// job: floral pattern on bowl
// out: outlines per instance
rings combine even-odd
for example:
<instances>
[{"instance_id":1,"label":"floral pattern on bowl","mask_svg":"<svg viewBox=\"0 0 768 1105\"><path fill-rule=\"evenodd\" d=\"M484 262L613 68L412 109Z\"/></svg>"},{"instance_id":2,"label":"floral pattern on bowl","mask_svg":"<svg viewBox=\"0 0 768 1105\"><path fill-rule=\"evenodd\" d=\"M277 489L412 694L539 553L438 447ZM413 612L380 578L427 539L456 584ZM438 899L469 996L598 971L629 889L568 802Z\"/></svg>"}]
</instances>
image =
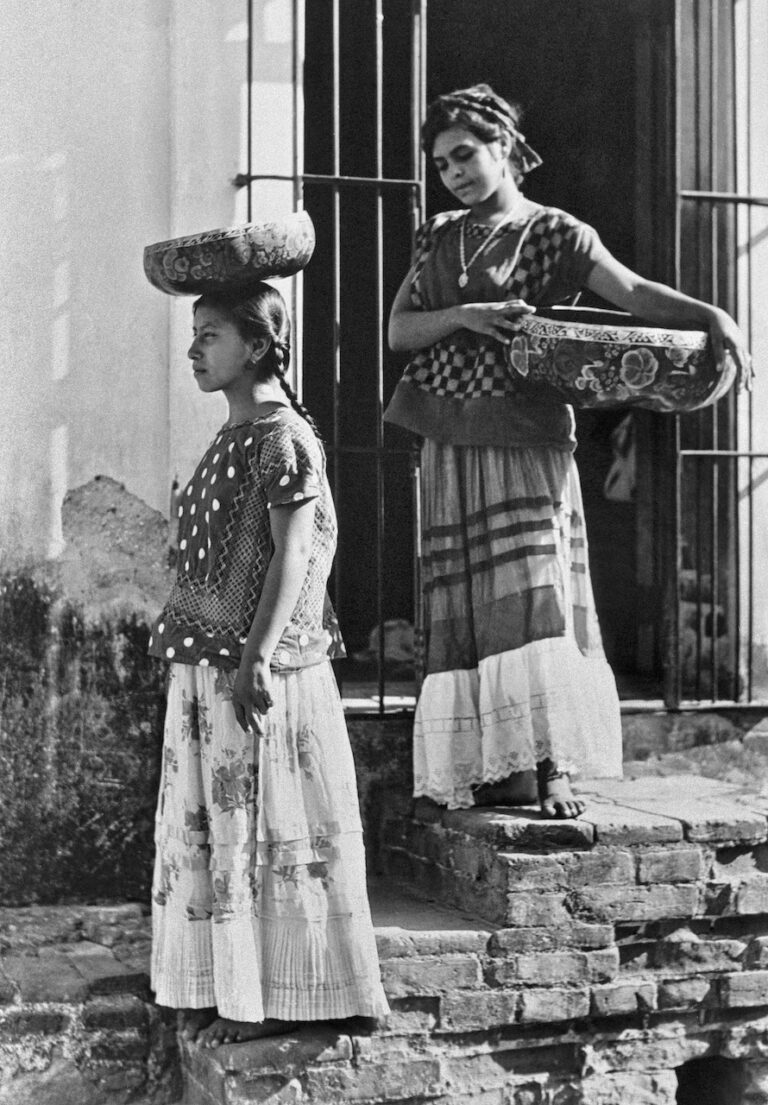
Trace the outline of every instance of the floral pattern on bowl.
<instances>
[{"instance_id":1,"label":"floral pattern on bowl","mask_svg":"<svg viewBox=\"0 0 768 1105\"><path fill-rule=\"evenodd\" d=\"M727 393L736 377L736 367L730 356L723 371L718 373L706 330L674 330L645 325L620 312L598 311L582 308L551 308L523 318L521 329L507 348L511 374L522 388L528 384L552 390L562 399L580 408L608 408L636 406L657 411L682 413L711 405Z\"/></svg>"},{"instance_id":2,"label":"floral pattern on bowl","mask_svg":"<svg viewBox=\"0 0 768 1105\"><path fill-rule=\"evenodd\" d=\"M149 281L158 289L172 295L196 295L243 287L262 280L292 276L304 268L311 258L315 244L314 226L308 212L300 211L279 219L220 229L148 245L144 251L144 271Z\"/></svg>"}]
</instances>

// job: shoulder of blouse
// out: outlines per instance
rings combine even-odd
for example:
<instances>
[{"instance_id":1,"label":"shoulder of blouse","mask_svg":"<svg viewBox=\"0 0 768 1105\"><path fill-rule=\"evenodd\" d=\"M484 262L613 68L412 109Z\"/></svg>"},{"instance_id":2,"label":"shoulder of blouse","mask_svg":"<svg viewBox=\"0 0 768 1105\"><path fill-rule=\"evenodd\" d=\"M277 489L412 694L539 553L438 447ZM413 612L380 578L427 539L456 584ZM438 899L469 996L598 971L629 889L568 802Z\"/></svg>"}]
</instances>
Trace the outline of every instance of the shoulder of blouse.
<instances>
[{"instance_id":1,"label":"shoulder of blouse","mask_svg":"<svg viewBox=\"0 0 768 1105\"><path fill-rule=\"evenodd\" d=\"M264 444L267 438L279 436L286 440L299 443L311 453L316 453L318 458L324 458L323 445L305 419L291 407L286 406L278 408L264 419L263 432L260 444Z\"/></svg>"},{"instance_id":2,"label":"shoulder of blouse","mask_svg":"<svg viewBox=\"0 0 768 1105\"><path fill-rule=\"evenodd\" d=\"M581 220L569 213L556 207L547 206L543 206L540 211L537 217L541 219L545 219L549 225L554 225L559 224L567 229L574 229L588 225Z\"/></svg>"}]
</instances>

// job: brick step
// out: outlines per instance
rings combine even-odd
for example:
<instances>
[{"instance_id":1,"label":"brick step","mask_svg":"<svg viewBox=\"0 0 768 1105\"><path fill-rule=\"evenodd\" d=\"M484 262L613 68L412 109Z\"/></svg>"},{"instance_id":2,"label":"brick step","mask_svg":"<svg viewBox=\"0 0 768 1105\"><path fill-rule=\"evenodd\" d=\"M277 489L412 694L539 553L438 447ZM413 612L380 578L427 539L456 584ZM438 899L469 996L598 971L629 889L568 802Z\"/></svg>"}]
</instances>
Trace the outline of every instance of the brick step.
<instances>
[{"instance_id":1,"label":"brick step","mask_svg":"<svg viewBox=\"0 0 768 1105\"><path fill-rule=\"evenodd\" d=\"M768 824L765 799L728 784L696 775L596 782L583 791L589 805L584 816L576 821L546 821L533 808L448 811L426 800L417 800L406 814L395 809L385 818L381 832L381 860L387 874L412 886L414 891L447 905L470 910L495 924L509 927L568 926L576 922L602 925L630 924L681 918L723 918L768 913Z\"/></svg>"},{"instance_id":2,"label":"brick step","mask_svg":"<svg viewBox=\"0 0 768 1105\"><path fill-rule=\"evenodd\" d=\"M309 1025L288 1036L207 1050L182 1044L186 1105L236 1105L293 1102L320 1105L391 1103L395 1105L614 1105L621 1100L637 1105L675 1105L678 1068L693 1057L723 1054L740 1058L754 1083L768 1072L763 1046L768 1018L768 937L705 939L676 923L665 938L652 941L657 953L627 958L610 925L500 928L463 912L420 901L388 883L372 887L371 897L384 983L393 1011L386 1024L372 1030L354 1022Z\"/></svg>"}]
</instances>

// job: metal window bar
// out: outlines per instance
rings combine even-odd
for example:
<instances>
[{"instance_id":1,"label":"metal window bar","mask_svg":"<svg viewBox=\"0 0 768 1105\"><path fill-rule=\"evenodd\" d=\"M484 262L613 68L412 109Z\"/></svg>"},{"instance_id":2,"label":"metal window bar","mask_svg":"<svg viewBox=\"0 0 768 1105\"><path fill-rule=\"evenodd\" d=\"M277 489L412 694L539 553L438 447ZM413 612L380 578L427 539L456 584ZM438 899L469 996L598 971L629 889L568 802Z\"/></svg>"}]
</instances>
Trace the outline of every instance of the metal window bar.
<instances>
[{"instance_id":1,"label":"metal window bar","mask_svg":"<svg viewBox=\"0 0 768 1105\"><path fill-rule=\"evenodd\" d=\"M707 624L702 583L704 559L708 562L709 699L751 702L754 696L752 643L754 623L754 506L752 493L755 462L768 459L768 454L753 450L753 411L750 397L746 420L747 448L740 448L738 411L733 400L698 417L698 448L683 448L680 418L675 424L674 530L673 581L676 611L670 634L670 664L665 676L665 699L669 707L680 707L684 693L682 656L683 608L682 602L684 470L694 464L697 545L696 638L696 698L704 699L704 635ZM728 142L730 158L725 167L726 174L737 180L736 143L737 129L736 104L737 59L734 9L731 0L692 0L693 31L693 56L697 67L702 55L702 37L708 57L708 97L701 94L701 72L696 69L694 110L697 141L702 139L700 112L706 107L709 112L704 155L709 187L681 188L680 124L683 114L679 61L682 41L682 5L676 6L675 39L678 61L678 77L675 100L677 125L675 274L678 288L682 282L683 240L683 212L685 204L709 205L708 233L702 231L704 222L697 217L698 243L708 245L709 301L721 301L722 286L718 286L720 237L723 232L734 240L738 210L745 209L747 220L747 243L752 243L752 211L757 207L768 207L768 198L752 195L748 156L747 192L719 188L718 148ZM732 512L745 510L746 551L740 547L740 525L735 525L725 569L731 568L735 584L724 617L732 632L730 696L722 693L728 679L728 664L723 673L718 643L721 563L720 542L722 519L730 501ZM726 267L726 303L732 314L739 314L739 288L732 265ZM744 298L748 312L747 340L752 343L752 255L748 245ZM748 466L746 508L739 507L739 466L742 461ZM721 135L722 73L731 113L725 117L732 133ZM701 503L709 499L709 532L702 531ZM747 622L745 642L741 627L742 590L746 591ZM751 80L747 80L747 134L751 133ZM722 21L729 19L729 35L721 35ZM720 436L723 431L731 448L721 448ZM746 580L737 576L746 557ZM696 173L701 171L702 153L697 154ZM705 535L709 551L703 548ZM752 63L747 51L747 67Z\"/></svg>"},{"instance_id":2,"label":"metal window bar","mask_svg":"<svg viewBox=\"0 0 768 1105\"><path fill-rule=\"evenodd\" d=\"M294 0L294 149L298 152L293 174L254 172L252 149L253 119L253 66L254 0L246 0L248 35L247 70L247 172L237 174L233 180L234 187L247 189L247 213L252 219L252 185L260 180L293 181L296 207L304 206L304 186L309 184L332 189L333 422L332 443L327 453L335 460L350 455L373 457L375 465L376 509L376 612L378 629L378 715L386 713L384 595L384 473L387 459L397 456L410 457L415 525L413 559L416 684L420 681L420 644L423 633L420 588L420 476L417 450L385 447L383 432L384 386L384 288L383 193L400 189L409 195L412 235L422 220L425 207L424 162L418 135L426 96L426 0L411 0L411 142L412 176L406 179L383 176L383 0L375 0L375 172L373 176L350 175L341 173L341 78L340 65L341 21L339 0L332 0L332 173L326 174L300 172L302 120L299 75L302 61L301 46L305 29L303 0ZM374 189L376 205L375 230L376 303L376 435L373 447L350 446L343 442L339 418L342 380L341 307L341 191L345 189ZM334 495L337 504L341 500L340 463L334 463ZM339 556L335 564L336 595L344 593ZM297 305L297 326L302 315ZM296 381L301 395L301 378Z\"/></svg>"}]
</instances>

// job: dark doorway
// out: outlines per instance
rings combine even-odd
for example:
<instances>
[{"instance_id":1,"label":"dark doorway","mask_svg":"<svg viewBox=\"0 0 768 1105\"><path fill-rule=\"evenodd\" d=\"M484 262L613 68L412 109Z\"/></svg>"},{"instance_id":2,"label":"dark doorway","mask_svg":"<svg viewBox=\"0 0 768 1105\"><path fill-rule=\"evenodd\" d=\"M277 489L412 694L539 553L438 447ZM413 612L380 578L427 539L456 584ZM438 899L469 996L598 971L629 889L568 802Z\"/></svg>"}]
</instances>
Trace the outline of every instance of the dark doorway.
<instances>
[{"instance_id":1,"label":"dark doorway","mask_svg":"<svg viewBox=\"0 0 768 1105\"><path fill-rule=\"evenodd\" d=\"M648 175L640 121L651 92L638 75L639 48L659 10L657 3L607 0L486 0L476 7L461 0L441 0L429 6L427 86L428 99L456 87L484 81L523 108L523 130L544 161L526 180L526 192L533 200L563 209L594 226L609 249L622 262L655 278L660 274L646 271L645 251L638 247L638 182ZM608 498L604 484L614 459L615 434L624 412L582 412L577 414L578 462L584 497L593 585L607 656L627 694L634 695L641 684L638 633L637 510L626 486ZM434 173L427 169L427 215L450 205ZM658 656L643 665L658 687ZM597 303L595 297L583 296L581 303Z\"/></svg>"},{"instance_id":2,"label":"dark doorway","mask_svg":"<svg viewBox=\"0 0 768 1105\"><path fill-rule=\"evenodd\" d=\"M676 1099L677 1105L742 1105L746 1079L745 1065L743 1061L717 1057L692 1060L684 1064L677 1070L678 1088Z\"/></svg>"},{"instance_id":3,"label":"dark doorway","mask_svg":"<svg viewBox=\"0 0 768 1105\"><path fill-rule=\"evenodd\" d=\"M564 209L595 227L610 250L622 261L652 277L666 276L648 269L648 214L639 198L647 195L649 149L663 139L642 129L650 94L639 60L660 13L673 10L670 0L484 0L479 6L462 0L434 0L426 6L426 98L482 79L523 106L526 135L545 161L530 177L527 192L533 200ZM380 283L376 284L376 196L372 188L342 188L337 199L326 183L304 178L303 195L318 230L317 258L305 276L305 396L326 434L341 527L335 597L352 650L363 650L379 619L413 619L412 498L409 482L408 436L387 425L378 444L380 406L375 365L378 315L385 314L408 266L414 195L397 188L383 190L380 210L384 247ZM383 53L378 60L375 46L376 0L339 0L339 24L334 32L333 5L314 0L306 4L305 82L315 90L305 106L305 171L310 174L418 178L420 168L414 157L413 106L421 90L412 70L415 0L383 0ZM591 552L592 577L608 658L631 695L641 669L659 682L658 650L641 662L637 628L639 608L647 612L657 599L638 588L638 511L631 496L607 498L603 487L614 457L612 435L624 415L586 412L578 416L579 460ZM377 127L372 96L379 59L384 92L383 147L378 171L371 137ZM450 204L431 168L427 173L422 218ZM387 403L403 363L384 350L380 377L383 402ZM376 483L376 450L384 462L379 502L370 492ZM335 255L340 263L339 291L335 297L330 276ZM335 380L332 350L340 335L341 359ZM339 62L337 93L333 92L334 57ZM386 533L377 554L376 530Z\"/></svg>"}]
</instances>

